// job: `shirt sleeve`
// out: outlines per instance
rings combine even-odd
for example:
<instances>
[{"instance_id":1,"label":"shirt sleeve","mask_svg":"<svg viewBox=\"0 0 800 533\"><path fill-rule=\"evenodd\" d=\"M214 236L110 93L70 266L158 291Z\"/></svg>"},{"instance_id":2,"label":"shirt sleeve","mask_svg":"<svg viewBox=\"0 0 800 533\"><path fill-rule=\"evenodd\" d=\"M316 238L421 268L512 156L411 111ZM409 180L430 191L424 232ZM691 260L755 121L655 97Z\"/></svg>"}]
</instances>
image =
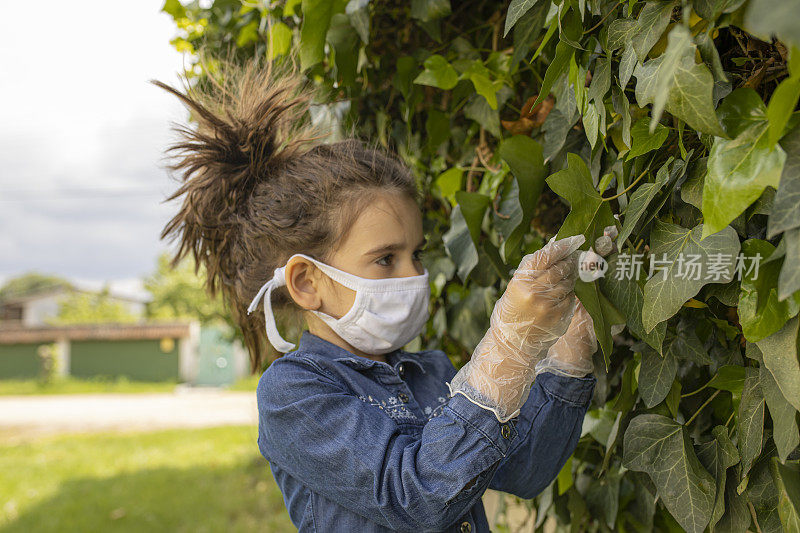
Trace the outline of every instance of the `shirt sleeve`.
<instances>
[{"instance_id":1,"label":"shirt sleeve","mask_svg":"<svg viewBox=\"0 0 800 533\"><path fill-rule=\"evenodd\" d=\"M439 415L413 428L392 419L375 407L359 399L310 359L284 357L274 361L262 376L257 389L259 420L258 444L264 458L277 464L312 490L350 510L392 529L403 530L440 530L450 526L469 511L481 497L493 475L518 435L514 422L500 423L492 412L482 408L460 395L450 397ZM477 479L469 488L464 488L472 479Z\"/></svg>"},{"instance_id":2,"label":"shirt sleeve","mask_svg":"<svg viewBox=\"0 0 800 533\"><path fill-rule=\"evenodd\" d=\"M581 378L565 376L545 371L538 375L533 384L528 398L521 408L516 427L519 435L500 464L489 484L489 488L513 494L524 499L533 498L549 485L574 451L580 437L583 420L590 403L596 380L592 375Z\"/></svg>"}]
</instances>

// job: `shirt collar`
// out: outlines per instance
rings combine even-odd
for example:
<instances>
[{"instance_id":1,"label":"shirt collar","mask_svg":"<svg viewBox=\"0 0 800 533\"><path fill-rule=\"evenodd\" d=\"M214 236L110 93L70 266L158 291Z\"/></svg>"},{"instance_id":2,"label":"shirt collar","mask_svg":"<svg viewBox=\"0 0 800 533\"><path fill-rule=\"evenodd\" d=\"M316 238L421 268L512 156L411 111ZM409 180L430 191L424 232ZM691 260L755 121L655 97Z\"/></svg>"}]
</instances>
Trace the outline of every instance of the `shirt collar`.
<instances>
[{"instance_id":1,"label":"shirt collar","mask_svg":"<svg viewBox=\"0 0 800 533\"><path fill-rule=\"evenodd\" d=\"M354 354L343 348L311 333L307 330L304 330L299 341L297 351L304 352L309 352L328 357L335 361L339 361L355 368L370 368L379 363L378 361ZM407 362L416 365L423 373L427 373L420 359L420 355L403 351L399 349L386 354L387 361L396 371L400 362Z\"/></svg>"}]
</instances>

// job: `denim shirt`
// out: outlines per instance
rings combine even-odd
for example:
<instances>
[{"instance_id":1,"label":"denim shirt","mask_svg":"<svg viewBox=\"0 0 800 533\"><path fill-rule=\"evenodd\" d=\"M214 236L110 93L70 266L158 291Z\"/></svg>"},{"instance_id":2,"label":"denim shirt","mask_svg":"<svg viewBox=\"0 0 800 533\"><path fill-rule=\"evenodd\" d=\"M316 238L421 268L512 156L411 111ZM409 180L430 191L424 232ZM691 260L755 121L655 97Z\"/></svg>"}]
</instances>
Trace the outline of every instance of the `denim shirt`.
<instances>
[{"instance_id":1,"label":"denim shirt","mask_svg":"<svg viewBox=\"0 0 800 533\"><path fill-rule=\"evenodd\" d=\"M518 416L501 424L494 413L472 402L460 393L450 397L447 384L458 371L444 352L435 350L414 353L397 350L386 355L388 364L356 355L305 330L296 349L275 360L262 375L257 386L259 429L257 444L283 494L291 520L300 532L338 532L435 531L479 533L490 532L481 497L487 488L507 492L529 500L550 484L576 447L596 380L593 376L575 378L544 372L537 377Z\"/></svg>"}]
</instances>

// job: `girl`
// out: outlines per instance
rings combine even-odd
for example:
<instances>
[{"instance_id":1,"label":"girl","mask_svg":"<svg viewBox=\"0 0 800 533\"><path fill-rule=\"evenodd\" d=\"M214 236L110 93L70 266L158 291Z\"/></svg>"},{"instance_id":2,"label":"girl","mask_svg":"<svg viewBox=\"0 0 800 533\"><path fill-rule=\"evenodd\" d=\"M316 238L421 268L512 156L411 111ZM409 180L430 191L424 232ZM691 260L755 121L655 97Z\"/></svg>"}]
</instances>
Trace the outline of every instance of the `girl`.
<instances>
[{"instance_id":1,"label":"girl","mask_svg":"<svg viewBox=\"0 0 800 533\"><path fill-rule=\"evenodd\" d=\"M223 70L223 83L211 81L184 94L160 82L152 82L179 97L195 116L197 129L176 128L183 138L167 149L178 153L169 169L182 171L182 184L168 200L183 196L183 205L161 235L181 239L174 265L189 252L206 268L209 293L221 290L244 336L254 369L259 368L267 339L282 355L262 374L257 389L259 416L258 446L283 493L290 517L300 531L349 532L420 531L488 532L489 528L481 498L487 487L530 499L550 484L575 448L594 385L592 354L597 349L590 318L573 294L581 236L554 241L524 257L491 314L491 326L466 364L458 371L440 349L409 353L401 349L421 333L428 319L429 283L420 255L425 245L419 192L411 172L392 155L353 138L326 144L310 144L318 131L308 125L307 113L312 94L292 62ZM295 346L280 337L272 309L289 306L300 311L307 325ZM261 304L264 313L251 313Z\"/></svg>"}]
</instances>

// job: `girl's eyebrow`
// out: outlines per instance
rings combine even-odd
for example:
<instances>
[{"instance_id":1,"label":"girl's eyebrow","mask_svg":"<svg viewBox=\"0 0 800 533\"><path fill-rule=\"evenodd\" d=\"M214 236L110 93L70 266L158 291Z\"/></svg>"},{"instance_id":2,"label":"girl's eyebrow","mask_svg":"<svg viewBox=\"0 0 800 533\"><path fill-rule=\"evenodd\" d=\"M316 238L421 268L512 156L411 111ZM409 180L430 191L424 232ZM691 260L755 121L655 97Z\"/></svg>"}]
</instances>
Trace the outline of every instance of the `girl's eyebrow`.
<instances>
[{"instance_id":1,"label":"girl's eyebrow","mask_svg":"<svg viewBox=\"0 0 800 533\"><path fill-rule=\"evenodd\" d=\"M382 245L369 251L364 254L367 255L375 255L384 253L393 252L399 250L403 248L403 243L392 243L390 244ZM423 237L422 241L418 244L417 248L423 248L427 243L427 238Z\"/></svg>"}]
</instances>

